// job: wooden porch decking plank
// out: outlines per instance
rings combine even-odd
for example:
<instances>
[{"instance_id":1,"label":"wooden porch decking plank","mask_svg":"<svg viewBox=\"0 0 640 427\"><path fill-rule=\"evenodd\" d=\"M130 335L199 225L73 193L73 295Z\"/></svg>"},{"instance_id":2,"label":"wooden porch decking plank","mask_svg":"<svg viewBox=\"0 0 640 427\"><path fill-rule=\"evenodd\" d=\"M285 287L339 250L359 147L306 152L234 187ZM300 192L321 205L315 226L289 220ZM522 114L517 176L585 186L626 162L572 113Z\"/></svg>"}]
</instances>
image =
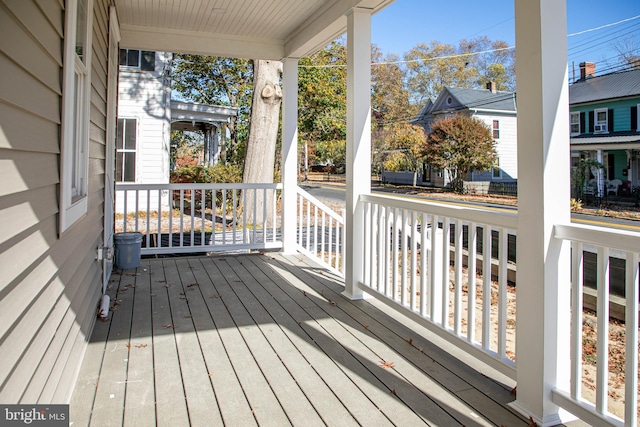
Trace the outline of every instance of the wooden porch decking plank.
<instances>
[{"instance_id":1,"label":"wooden porch decking plank","mask_svg":"<svg viewBox=\"0 0 640 427\"><path fill-rule=\"evenodd\" d=\"M114 297L120 303L115 308L117 312L110 313L111 321L105 351L90 422L91 426L118 426L122 424L124 409L129 351L127 346L129 342L134 298L135 270L122 270L119 285Z\"/></svg>"},{"instance_id":2,"label":"wooden porch decking plank","mask_svg":"<svg viewBox=\"0 0 640 427\"><path fill-rule=\"evenodd\" d=\"M394 362L393 368L380 371L387 387L395 391L398 398L414 411L429 422L435 422L441 425L451 425L455 423L466 425L477 425L488 426L493 424L475 417L475 413L467 406L454 397L451 392L421 369L421 365L434 363L429 357L422 353L407 341L411 336L404 339L394 334L377 334L380 323L362 310L354 309L352 302L325 286L319 297L332 300L337 304L324 307L329 317L340 321L345 330L337 331L341 342L352 342L367 349L368 359L380 367L382 361ZM314 284L315 278L302 271L291 269L291 273L300 275L300 279L316 291L319 284ZM453 377L459 383L463 383L459 378ZM412 358L407 355L416 352Z\"/></svg>"},{"instance_id":3,"label":"wooden porch decking plank","mask_svg":"<svg viewBox=\"0 0 640 427\"><path fill-rule=\"evenodd\" d=\"M508 383L499 384L472 367L455 351L450 354L431 343L431 334L375 301L351 301L341 295L343 282L304 257L270 254L143 260L135 276L129 270L119 277L121 293L113 296L122 301L108 323L96 322L71 405L73 425L109 425L226 425L230 426L265 425L434 425L528 425L504 405L513 400ZM383 360L396 363L387 370L379 364Z\"/></svg>"},{"instance_id":4,"label":"wooden porch decking plank","mask_svg":"<svg viewBox=\"0 0 640 427\"><path fill-rule=\"evenodd\" d=\"M262 260L250 257L249 261L254 264L252 274L261 285L265 293L277 302L282 308L282 312L274 306L274 316L278 316L278 323L283 326L292 343L318 374L322 380L344 407L360 425L392 425L391 421L373 404L351 380L338 365L335 361L331 360L308 332L307 323L315 323L304 311L297 301L275 284L273 280L277 279L271 271L261 265ZM335 418L341 415L339 411L334 417L330 417L324 420L330 425L336 425L347 421Z\"/></svg>"},{"instance_id":5,"label":"wooden porch decking plank","mask_svg":"<svg viewBox=\"0 0 640 427\"><path fill-rule=\"evenodd\" d=\"M221 338L229 357L258 423L262 425L289 425L290 422L280 403L269 385L238 328L253 327L249 325L238 325L231 315L228 306L234 301L230 296L230 286L226 279L212 261L203 264L217 293L221 296L222 308L210 310L219 332Z\"/></svg>"},{"instance_id":6,"label":"wooden porch decking plank","mask_svg":"<svg viewBox=\"0 0 640 427\"><path fill-rule=\"evenodd\" d=\"M123 426L155 426L156 422L155 415L155 395L152 330L151 279L149 265L143 264L136 272L137 276L135 281L133 309L127 375L124 419Z\"/></svg>"},{"instance_id":7,"label":"wooden porch decking plank","mask_svg":"<svg viewBox=\"0 0 640 427\"><path fill-rule=\"evenodd\" d=\"M386 402L396 400L388 390L374 387L371 393L365 393L368 388L365 382L370 381L377 383L376 379L362 369L360 363L326 332L315 319L307 311L310 306L317 306L309 297L304 295L303 291L293 287L290 283L284 283L287 278L280 276L283 280L279 280L272 267L265 265L263 260L255 258L250 259L260 268L265 276L263 286L267 287L267 291L278 299L286 302L286 309L296 323L300 325L313 344L313 351L305 354L316 368L327 384L340 399L361 425L377 425L392 424L400 419L399 415L405 412L395 407L399 411L390 413L382 410L389 406ZM424 423L413 414L412 424L400 421L400 425L417 425Z\"/></svg>"},{"instance_id":8,"label":"wooden porch decking plank","mask_svg":"<svg viewBox=\"0 0 640 427\"><path fill-rule=\"evenodd\" d=\"M320 426L324 423L280 358L264 335L263 329L278 328L273 323L273 319L267 320L266 324L261 324L255 315L264 309L257 300L250 297L251 294L247 291L246 274L241 278L239 274L246 271L242 263L234 263L233 258L228 258L224 261L213 261L231 285L227 294L223 296L236 323L243 326L239 329L271 388L282 406L290 421L293 425Z\"/></svg>"},{"instance_id":9,"label":"wooden porch decking plank","mask_svg":"<svg viewBox=\"0 0 640 427\"><path fill-rule=\"evenodd\" d=\"M196 281L200 285L189 296L189 304L193 318L194 325L201 344L203 356L208 369L220 412L225 425L232 426L245 426L256 425L256 421L229 357L223 344L216 325L210 312L226 309L199 259L190 259L189 263Z\"/></svg>"},{"instance_id":10,"label":"wooden porch decking plank","mask_svg":"<svg viewBox=\"0 0 640 427\"><path fill-rule=\"evenodd\" d=\"M100 376L111 321L105 322L97 319L90 337L90 341L85 352L82 366L77 379L70 403L70 420L76 425L87 426L89 424L95 399L97 392L98 381ZM119 282L112 278L106 292L111 296L115 296Z\"/></svg>"},{"instance_id":11,"label":"wooden porch decking plank","mask_svg":"<svg viewBox=\"0 0 640 427\"><path fill-rule=\"evenodd\" d=\"M317 367L307 357L307 352L321 353L298 324L280 304L276 295L270 295L262 285L270 280L253 262L242 262L244 274L240 275L247 287L242 289L243 293L238 295L243 301L250 301L251 313L261 325L277 322L277 327L262 327L262 331L272 347L299 385L305 395L312 402L313 406L325 423L335 426L354 426L358 424L317 371ZM230 264L239 261L231 259Z\"/></svg>"},{"instance_id":12,"label":"wooden porch decking plank","mask_svg":"<svg viewBox=\"0 0 640 427\"><path fill-rule=\"evenodd\" d=\"M470 416L477 422L476 416L479 412L488 420L498 425L510 425L528 424L524 419L507 408L506 404L514 400L508 389L492 381L477 371L453 357L424 338L423 334L417 334L398 322L386 322L382 324L375 319L379 316L373 316L369 321L368 330L377 336L391 348L405 347L402 351L402 355L415 366L419 366L422 373L406 373L405 378L423 381L430 378L442 386L434 387L429 380L420 387L442 404L466 418ZM329 276L322 274L316 276L307 269L295 269L291 270L300 275L306 275L305 282L311 284L316 281L331 288L331 298L344 298L339 293L343 288L331 281ZM372 308L368 302L353 300L353 304L342 304L343 309L355 318L359 317L357 313L365 303L369 312ZM288 256L282 258L285 266L306 265L310 268L314 267L310 262ZM451 394L457 396L462 402L451 401ZM332 313L334 317L339 318L339 313ZM408 345L408 339L412 339L412 345ZM423 358L424 354L428 354L429 358Z\"/></svg>"},{"instance_id":13,"label":"wooden porch decking plank","mask_svg":"<svg viewBox=\"0 0 640 427\"><path fill-rule=\"evenodd\" d=\"M152 330L153 334L154 368L156 395L156 417L158 426L189 426L188 412L185 398L177 346L174 334L169 296L169 286L180 286L178 278L166 277L162 261L149 262L149 267L153 277L153 281L163 285L159 287L152 286L153 291Z\"/></svg>"},{"instance_id":14,"label":"wooden porch decking plank","mask_svg":"<svg viewBox=\"0 0 640 427\"><path fill-rule=\"evenodd\" d=\"M190 424L197 426L222 425L222 420L212 386L208 367L204 360L198 335L196 334L188 299L192 297L197 298L196 281L191 271L187 260L179 258L163 261L166 280L171 285L167 288L171 307L172 325L176 340L184 390Z\"/></svg>"},{"instance_id":15,"label":"wooden porch decking plank","mask_svg":"<svg viewBox=\"0 0 640 427\"><path fill-rule=\"evenodd\" d=\"M289 282L296 285L307 286L307 298L313 299L316 303L315 307L306 308L307 313L315 319L324 332L320 336L325 338L320 344L331 358L347 366L348 374L363 392L386 414L401 425L416 425L428 422L434 422L440 425L455 425L456 420L424 396L416 400L420 393L415 387L397 375L393 369L386 369L381 364L382 360L352 335L349 331L355 321L347 316L332 317L342 310L337 306L339 300L318 293L305 281L300 279L281 265L270 266ZM414 401L412 406L407 405L408 401ZM336 341L340 346L333 345Z\"/></svg>"}]
</instances>

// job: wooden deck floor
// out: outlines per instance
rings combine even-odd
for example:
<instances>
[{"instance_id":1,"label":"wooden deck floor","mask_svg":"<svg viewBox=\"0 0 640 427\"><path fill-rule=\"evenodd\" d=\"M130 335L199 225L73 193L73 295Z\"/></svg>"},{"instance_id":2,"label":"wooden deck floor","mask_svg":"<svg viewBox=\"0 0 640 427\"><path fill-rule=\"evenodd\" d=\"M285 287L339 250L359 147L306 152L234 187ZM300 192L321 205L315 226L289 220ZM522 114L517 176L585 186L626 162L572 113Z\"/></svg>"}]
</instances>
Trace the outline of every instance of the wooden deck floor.
<instances>
[{"instance_id":1,"label":"wooden deck floor","mask_svg":"<svg viewBox=\"0 0 640 427\"><path fill-rule=\"evenodd\" d=\"M72 426L156 426L277 426L356 425L525 426L529 423L505 407L514 397L510 392L511 384L500 384L427 341L428 334L393 314L386 314L382 305L369 300L351 302L340 295L340 281L303 257L268 253L263 255L221 256L143 260L138 270L127 270L112 277L109 295L118 303L107 322L97 321L71 402Z\"/></svg>"}]
</instances>

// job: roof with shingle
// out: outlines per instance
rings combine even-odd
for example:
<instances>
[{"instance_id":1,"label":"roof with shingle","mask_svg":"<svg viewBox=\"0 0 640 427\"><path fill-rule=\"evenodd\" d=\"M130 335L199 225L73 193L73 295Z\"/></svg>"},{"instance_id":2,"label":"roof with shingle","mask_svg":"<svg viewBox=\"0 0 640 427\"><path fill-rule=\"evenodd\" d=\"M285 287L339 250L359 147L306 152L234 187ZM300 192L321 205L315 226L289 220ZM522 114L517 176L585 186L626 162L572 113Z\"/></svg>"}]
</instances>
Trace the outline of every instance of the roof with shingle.
<instances>
[{"instance_id":1,"label":"roof with shingle","mask_svg":"<svg viewBox=\"0 0 640 427\"><path fill-rule=\"evenodd\" d=\"M570 105L614 99L623 98L633 96L640 96L640 69L593 77L579 80L569 86L569 99Z\"/></svg>"},{"instance_id":2,"label":"roof with shingle","mask_svg":"<svg viewBox=\"0 0 640 427\"><path fill-rule=\"evenodd\" d=\"M455 87L444 87L463 107L474 110L485 110L516 111L516 106L515 95L513 92L501 91L494 93L487 89L474 89Z\"/></svg>"}]
</instances>

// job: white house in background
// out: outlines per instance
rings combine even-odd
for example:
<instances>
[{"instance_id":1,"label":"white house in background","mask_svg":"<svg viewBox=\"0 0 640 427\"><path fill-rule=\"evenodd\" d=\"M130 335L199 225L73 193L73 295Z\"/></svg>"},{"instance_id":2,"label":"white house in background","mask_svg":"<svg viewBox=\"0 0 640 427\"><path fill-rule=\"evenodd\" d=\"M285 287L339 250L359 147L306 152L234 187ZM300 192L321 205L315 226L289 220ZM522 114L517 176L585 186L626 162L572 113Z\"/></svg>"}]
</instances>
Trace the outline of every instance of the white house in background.
<instances>
[{"instance_id":1,"label":"white house in background","mask_svg":"<svg viewBox=\"0 0 640 427\"><path fill-rule=\"evenodd\" d=\"M476 183L478 190L484 189L488 190L491 183L517 183L517 118L515 92L497 91L494 83L488 83L486 89L475 89L452 87L444 87L433 103L430 99L420 112L410 123L422 126L427 132L431 129L431 125L435 120L455 114L466 114L481 120L492 129L498 155L498 166L489 171L474 171L464 181ZM425 165L421 177L422 185L428 185L442 187L448 185L449 179L441 170L433 174L429 165Z\"/></svg>"},{"instance_id":2,"label":"white house in background","mask_svg":"<svg viewBox=\"0 0 640 427\"><path fill-rule=\"evenodd\" d=\"M171 71L172 53L120 48L119 63L118 109L115 163L115 181L143 184L168 183L171 167L170 162L171 130L194 131L203 131L205 148L203 161L206 165L215 164L220 156L220 138L230 118L238 115L236 108L176 101L171 99ZM117 212L125 211L123 196L119 194L116 200ZM149 202L151 210L157 210L159 201L152 197ZM132 194L128 201L127 210L135 209ZM162 207L167 208L168 199L162 201ZM138 201L144 205L148 202L144 199Z\"/></svg>"}]
</instances>

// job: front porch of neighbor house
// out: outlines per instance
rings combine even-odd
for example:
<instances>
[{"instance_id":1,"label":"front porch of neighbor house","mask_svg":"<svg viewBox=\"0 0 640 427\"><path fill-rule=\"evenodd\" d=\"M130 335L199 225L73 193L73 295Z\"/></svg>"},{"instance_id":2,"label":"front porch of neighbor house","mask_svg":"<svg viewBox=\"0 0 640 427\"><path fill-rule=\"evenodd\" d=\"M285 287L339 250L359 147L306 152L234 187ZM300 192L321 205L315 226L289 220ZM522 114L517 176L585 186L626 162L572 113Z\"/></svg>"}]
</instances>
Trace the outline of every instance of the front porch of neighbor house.
<instances>
[{"instance_id":1,"label":"front porch of neighbor house","mask_svg":"<svg viewBox=\"0 0 640 427\"><path fill-rule=\"evenodd\" d=\"M459 352L450 354L436 346L438 337L374 300L352 301L341 295L345 285L341 279L302 255L262 254L143 259L140 268L116 272L109 283L108 292L116 303L108 321L96 323L71 403L72 425L169 425L173 426L200 425L365 425L524 426L530 424L506 405L516 398L511 392L515 382L487 367L480 369Z\"/></svg>"}]
</instances>

